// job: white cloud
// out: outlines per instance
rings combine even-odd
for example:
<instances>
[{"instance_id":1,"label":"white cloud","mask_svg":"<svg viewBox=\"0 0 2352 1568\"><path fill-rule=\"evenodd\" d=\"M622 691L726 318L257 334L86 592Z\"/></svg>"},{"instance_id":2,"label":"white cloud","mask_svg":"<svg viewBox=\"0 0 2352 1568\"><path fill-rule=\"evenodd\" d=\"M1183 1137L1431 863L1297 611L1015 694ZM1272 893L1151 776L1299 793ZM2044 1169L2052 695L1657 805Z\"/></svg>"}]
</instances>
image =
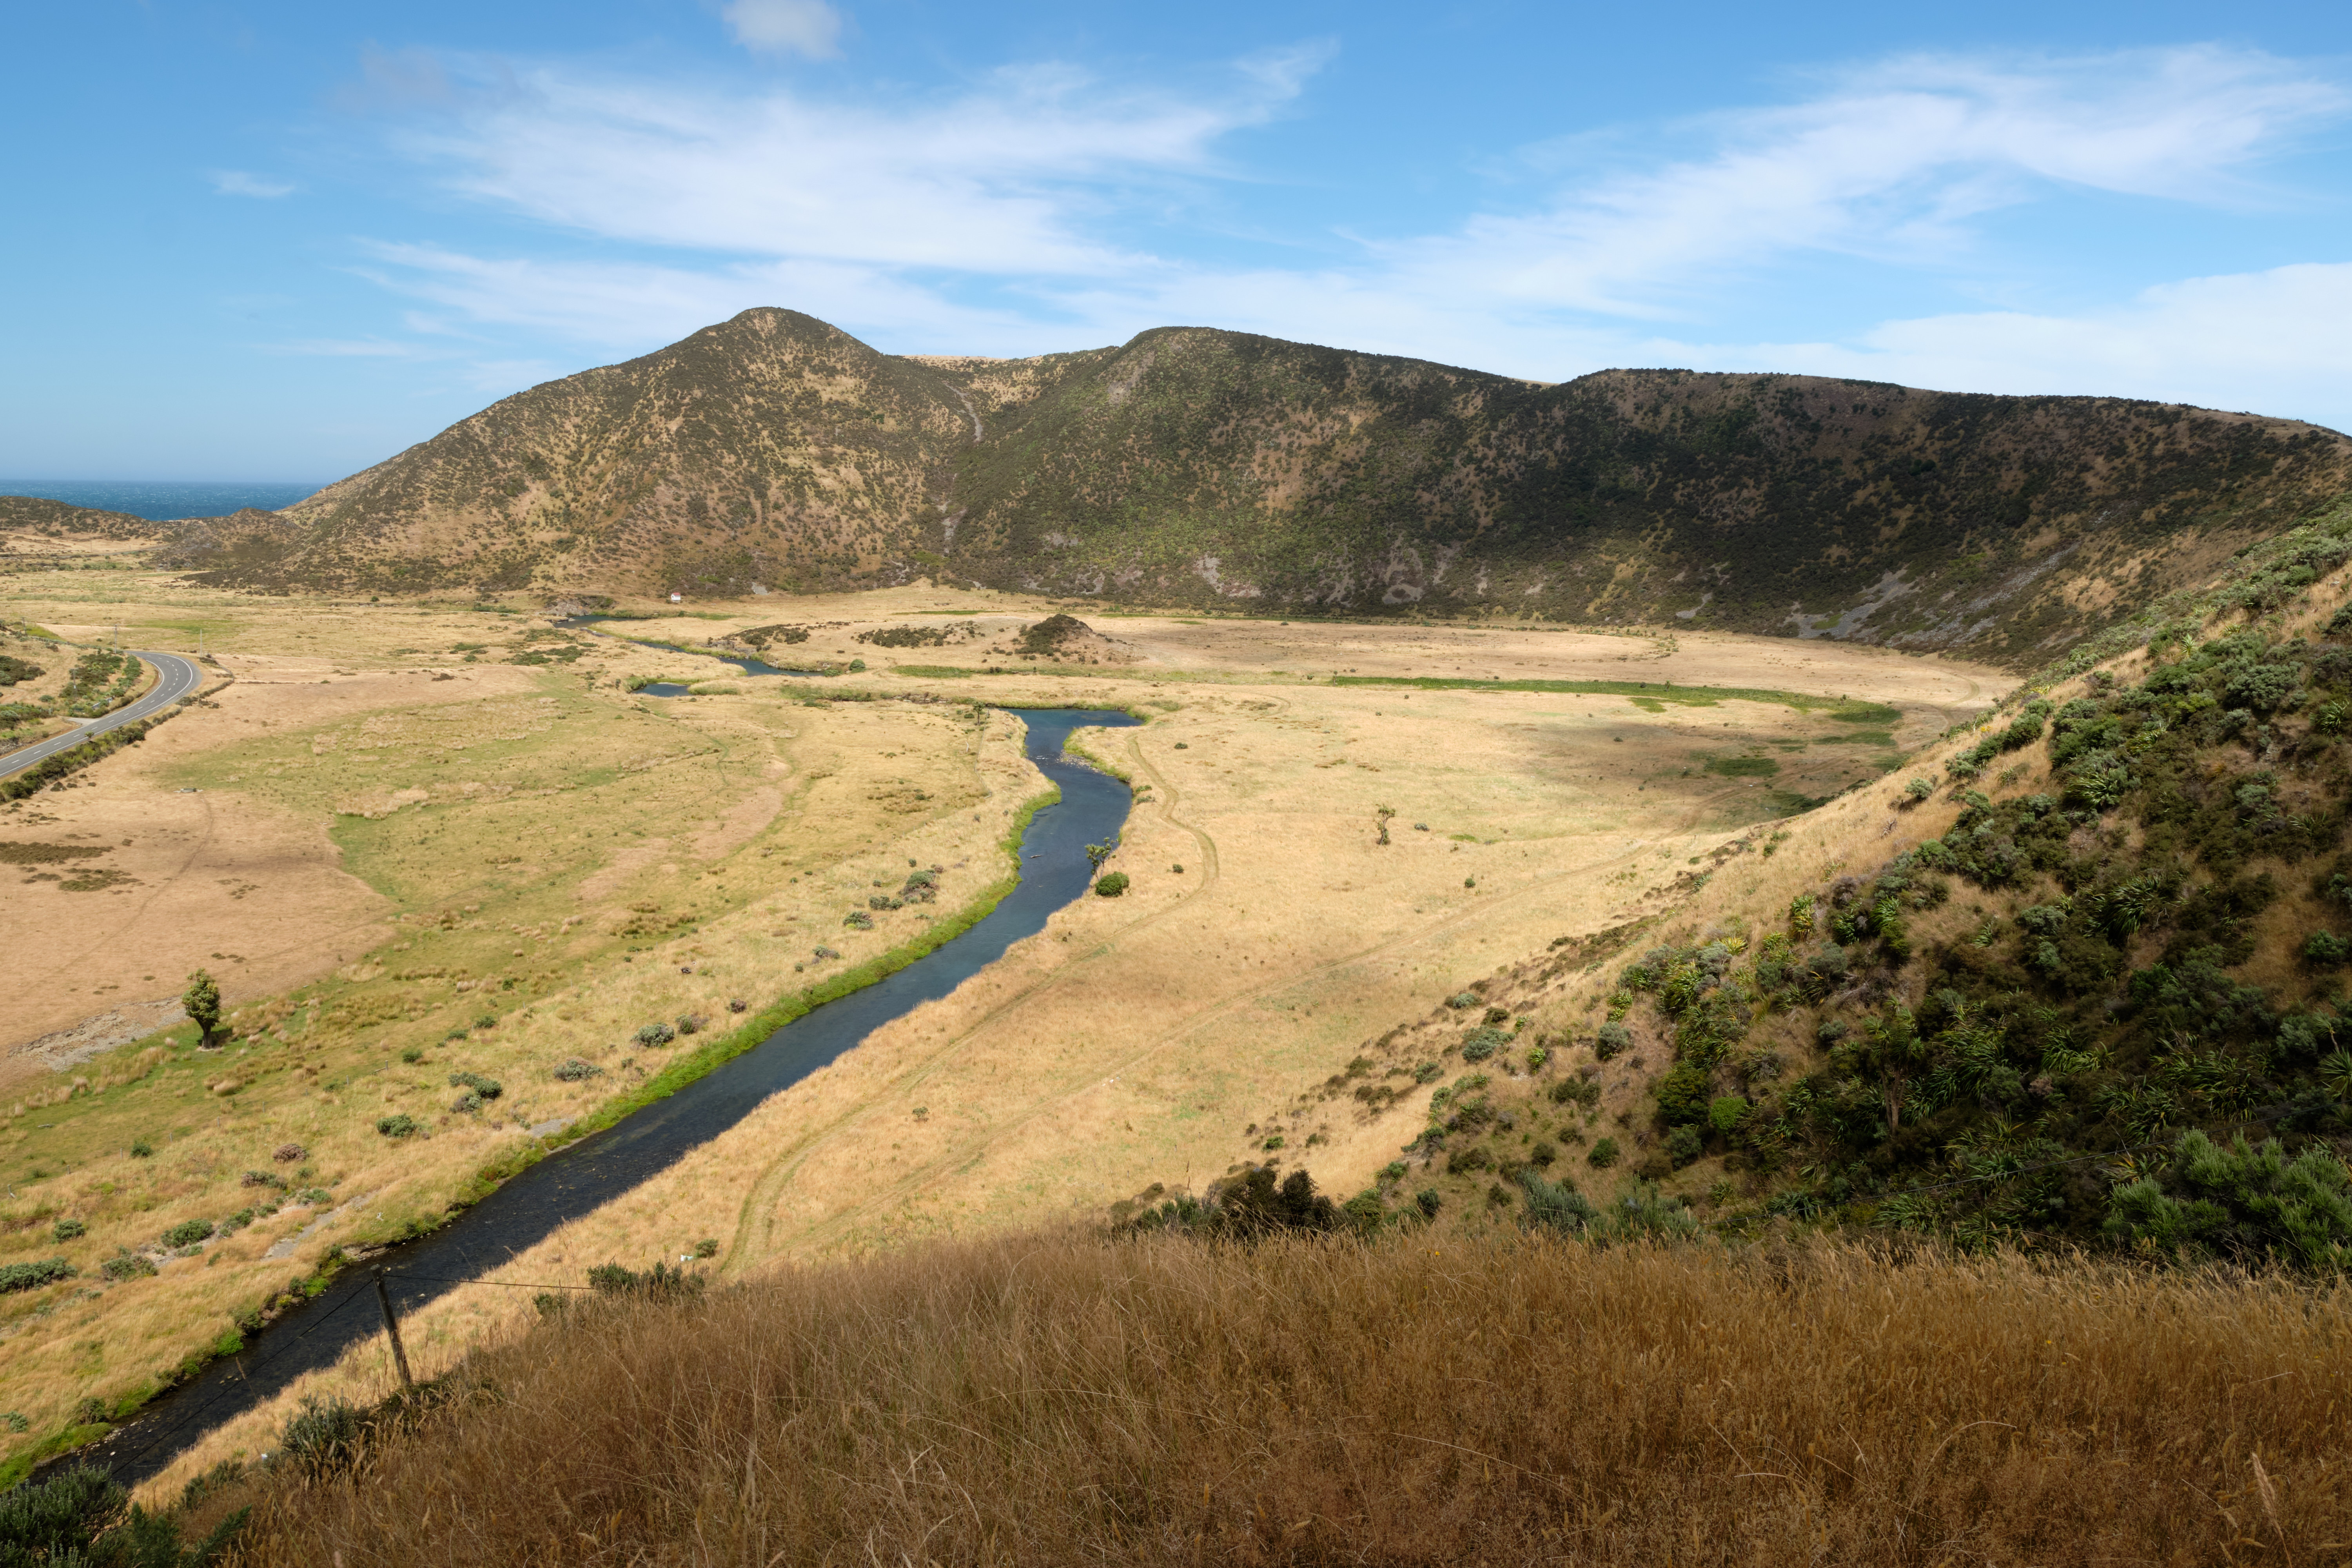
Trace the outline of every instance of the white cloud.
<instances>
[{"instance_id":1,"label":"white cloud","mask_svg":"<svg viewBox=\"0 0 2352 1568\"><path fill-rule=\"evenodd\" d=\"M285 197L297 190L296 184L270 179L242 171L220 170L212 172L210 176L215 194L268 199Z\"/></svg>"},{"instance_id":2,"label":"white cloud","mask_svg":"<svg viewBox=\"0 0 2352 1568\"><path fill-rule=\"evenodd\" d=\"M2332 264L2191 280L2060 313L1984 311L1853 324L1831 342L1752 343L1722 331L1771 268L1823 254L1965 284L1990 214L2071 193L2247 208L2279 200L2256 181L2263 162L2352 107L2342 89L2269 55L2208 47L2073 58L1907 57L1813 79L1801 101L1529 151L1522 169L1548 171L1549 195L1433 232L1352 243L1335 263L1328 235L1309 264L1267 267L1153 253L1135 243L1139 219L1166 222L1174 192L1223 177L1221 142L1293 104L1331 50L1314 44L1240 62L1221 89L1186 93L1121 86L1059 65L1003 71L948 100L837 104L781 88L749 95L551 68L515 75L467 97L439 132L409 140L461 193L582 235L659 247L656 258L625 262L483 258L439 245L376 246L372 276L436 308L435 323L473 322L641 352L754 304L800 308L900 351L1029 353L1121 340L1142 328L1181 321L1430 358L1551 381L1624 363L1821 371L1969 390L2106 392L2352 421L2352 395L2333 390L2352 343L2352 283ZM1604 156L1610 170L1563 179L1562 166Z\"/></svg>"},{"instance_id":3,"label":"white cloud","mask_svg":"<svg viewBox=\"0 0 2352 1568\"><path fill-rule=\"evenodd\" d=\"M982 274L1114 275L1147 263L1107 232L1131 210L1136 188L1210 172L1212 144L1236 128L1259 122L1298 92L1312 57L1294 54L1248 61L1223 95L1187 97L1109 83L1056 65L1003 71L961 97L888 108L835 103L782 89L748 97L545 69L520 79L518 91L486 100L454 129L409 138L413 152L444 164L458 191L565 228L614 238L732 255L835 259Z\"/></svg>"},{"instance_id":4,"label":"white cloud","mask_svg":"<svg viewBox=\"0 0 2352 1568\"><path fill-rule=\"evenodd\" d=\"M959 305L932 289L871 267L827 261L751 262L711 270L655 265L485 258L436 247L379 244L368 247L376 263L364 274L405 295L425 300L473 322L523 328L602 347L641 353L754 306L783 306L868 332L955 345L962 352L1020 354L1039 352L1040 328L1033 318L1010 311ZM1055 347L1090 345L1098 340L1090 327L1063 331ZM435 317L433 331L449 331L444 318Z\"/></svg>"},{"instance_id":5,"label":"white cloud","mask_svg":"<svg viewBox=\"0 0 2352 1568\"><path fill-rule=\"evenodd\" d=\"M2147 289L2127 301L2072 315L1980 312L1889 321L1861 333L1853 342L1689 346L1685 363L1714 368L1767 368L1886 380L1953 390L2008 393L2125 395L2301 418L2352 431L2352 395L2340 368L2352 361L2352 263L2293 265L2258 272L2193 279Z\"/></svg>"},{"instance_id":6,"label":"white cloud","mask_svg":"<svg viewBox=\"0 0 2352 1568\"><path fill-rule=\"evenodd\" d=\"M828 58L837 55L842 19L838 12L822 0L729 0L721 14L737 41L748 47L764 51L798 53L814 58Z\"/></svg>"},{"instance_id":7,"label":"white cloud","mask_svg":"<svg viewBox=\"0 0 2352 1568\"><path fill-rule=\"evenodd\" d=\"M1797 251L1831 252L1916 266L1948 267L1974 246L1969 219L2069 187L2148 197L2206 201L2254 199L2243 171L2297 133L2347 112L2343 90L2267 56L2203 47L2066 60L2005 63L1914 56L1843 76L1811 101L1790 107L1720 115L1674 130L1671 139L1709 142L1705 153L1568 189L1542 211L1477 216L1455 232L1378 247L1393 272L1429 289L1467 289L1487 299L1641 319L1689 314L1728 277Z\"/></svg>"}]
</instances>

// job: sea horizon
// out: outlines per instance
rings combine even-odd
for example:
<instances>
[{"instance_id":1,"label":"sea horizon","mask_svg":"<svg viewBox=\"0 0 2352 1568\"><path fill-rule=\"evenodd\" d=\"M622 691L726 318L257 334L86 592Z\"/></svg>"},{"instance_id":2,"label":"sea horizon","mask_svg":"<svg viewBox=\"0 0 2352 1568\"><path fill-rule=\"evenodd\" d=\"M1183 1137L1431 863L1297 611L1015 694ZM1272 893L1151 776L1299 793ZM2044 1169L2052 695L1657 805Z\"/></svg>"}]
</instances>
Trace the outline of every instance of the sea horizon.
<instances>
[{"instance_id":1,"label":"sea horizon","mask_svg":"<svg viewBox=\"0 0 2352 1568\"><path fill-rule=\"evenodd\" d=\"M0 479L0 496L18 496L54 500L86 509L126 513L153 521L226 515L245 508L276 511L300 500L331 481L207 480L36 479Z\"/></svg>"}]
</instances>

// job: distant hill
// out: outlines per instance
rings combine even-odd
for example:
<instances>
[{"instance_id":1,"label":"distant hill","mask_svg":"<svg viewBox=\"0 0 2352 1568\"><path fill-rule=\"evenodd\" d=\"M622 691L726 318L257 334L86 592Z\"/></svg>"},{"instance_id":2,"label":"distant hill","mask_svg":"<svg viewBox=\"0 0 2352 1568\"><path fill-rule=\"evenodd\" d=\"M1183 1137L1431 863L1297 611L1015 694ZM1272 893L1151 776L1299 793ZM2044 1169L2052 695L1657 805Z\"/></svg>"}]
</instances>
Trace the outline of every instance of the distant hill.
<instances>
[{"instance_id":1,"label":"distant hill","mask_svg":"<svg viewBox=\"0 0 2352 1568\"><path fill-rule=\"evenodd\" d=\"M226 516L156 521L128 513L79 507L43 498L0 496L0 535L38 542L41 539L97 538L142 542L152 547L155 564L194 570L226 570L268 575L279 573L284 557L303 534L299 524L284 514L248 508Z\"/></svg>"},{"instance_id":2,"label":"distant hill","mask_svg":"<svg viewBox=\"0 0 2352 1568\"><path fill-rule=\"evenodd\" d=\"M0 533L33 533L55 536L92 536L123 539L160 538L163 532L161 526L132 514L83 508L43 498L0 495Z\"/></svg>"},{"instance_id":3,"label":"distant hill","mask_svg":"<svg viewBox=\"0 0 2352 1568\"><path fill-rule=\"evenodd\" d=\"M2122 610L2206 576L2237 548L2290 525L2352 487L2352 441L2303 423L2127 400L1945 394L1832 378L1621 369L1549 386L1462 369L1203 329L1160 328L1117 348L1022 360L892 357L797 311L752 310L646 357L533 387L298 504L288 544L215 569L235 584L390 592L461 587L726 595L945 578L1147 604L1309 613L1502 614L1854 637L2029 665Z\"/></svg>"}]
</instances>

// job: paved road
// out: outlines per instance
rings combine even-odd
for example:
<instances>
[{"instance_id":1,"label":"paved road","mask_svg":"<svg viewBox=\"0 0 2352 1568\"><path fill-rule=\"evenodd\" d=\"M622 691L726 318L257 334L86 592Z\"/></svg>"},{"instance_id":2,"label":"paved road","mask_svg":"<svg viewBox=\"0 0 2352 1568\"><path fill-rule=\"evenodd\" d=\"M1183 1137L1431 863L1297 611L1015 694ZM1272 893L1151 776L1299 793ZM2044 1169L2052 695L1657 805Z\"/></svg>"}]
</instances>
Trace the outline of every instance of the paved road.
<instances>
[{"instance_id":1,"label":"paved road","mask_svg":"<svg viewBox=\"0 0 2352 1568\"><path fill-rule=\"evenodd\" d=\"M145 696L121 710L82 724L69 731L0 757L0 778L14 773L106 731L152 714L201 689L206 673L190 658L169 653L133 649L137 657L158 668L160 678L155 688Z\"/></svg>"}]
</instances>

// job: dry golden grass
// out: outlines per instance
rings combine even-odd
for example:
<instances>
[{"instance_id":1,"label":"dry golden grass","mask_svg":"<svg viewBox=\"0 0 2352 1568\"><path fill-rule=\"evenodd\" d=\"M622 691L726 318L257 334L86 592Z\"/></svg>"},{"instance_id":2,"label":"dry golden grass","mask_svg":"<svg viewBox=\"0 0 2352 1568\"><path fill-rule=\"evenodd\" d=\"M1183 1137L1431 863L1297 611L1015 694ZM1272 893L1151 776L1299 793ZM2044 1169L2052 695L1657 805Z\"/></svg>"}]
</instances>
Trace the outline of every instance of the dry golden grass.
<instances>
[{"instance_id":1,"label":"dry golden grass","mask_svg":"<svg viewBox=\"0 0 2352 1568\"><path fill-rule=\"evenodd\" d=\"M642 1021L776 999L821 940L857 960L914 934L916 910L849 932L840 915L911 858L949 866L951 900L991 879L1008 815L1040 786L1001 721L982 746L958 708L886 701L803 706L776 678L724 681L740 692L663 702L620 689L635 675L707 681L730 667L608 637L572 640L573 662L519 668L499 660L568 644L545 622L455 605L253 600L147 574L52 572L26 610L63 629L125 623L140 646L207 645L238 677L218 706L178 718L145 747L0 826L108 846L143 885L110 895L46 893L3 921L25 953L72 951L78 969L27 989L26 1035L128 999L168 995L194 962L221 973L247 1037L220 1057L178 1050L150 1082L126 1084L118 1060L83 1064L98 1093L33 1089L0 1132L0 1163L18 1186L0 1258L68 1255L85 1278L0 1308L0 1409L22 1409L41 1441L84 1396L114 1399L151 1383L341 1246L367 1246L436 1218L453 1190L537 1127L579 1116L646 1069L616 1047ZM955 994L898 1021L648 1185L510 1262L520 1279L604 1255L641 1259L720 1237L727 1271L1094 1212L1157 1181L1205 1181L1286 1131L1288 1155L1347 1188L1395 1155L1427 1090L1413 1089L1384 1118L1290 1104L1376 1035L1557 936L1653 910L1691 858L1770 808L1767 781L1710 775L1703 762L1741 750L1779 759L1778 785L1822 794L1875 765L1847 725L1771 703L1658 707L1599 694L1331 688L1318 671L1721 682L1885 696L1904 707L1895 742L1911 744L1986 696L1982 672L1869 650L1751 639L1115 617L1104 628L1146 651L1141 666L930 679L894 665L978 661L961 648L881 649L855 634L937 610L977 611L992 638L1053 606L922 588L743 607L740 622L834 623L799 651L873 665L840 686L883 694L1133 706L1154 722L1087 739L1096 755L1151 788L1112 864L1136 881L1123 900L1083 900ZM331 1190L333 1213L295 1206L126 1288L100 1284L95 1263L184 1217L218 1218L254 1201L236 1182L287 1140L310 1152L295 1184ZM508 1329L506 1292L473 1291L420 1312L413 1350L436 1367ZM284 1401L213 1433L182 1468L258 1447ZM509 1093L478 1119L447 1112L454 1068L499 1078ZM734 625L699 616L614 628L696 647ZM588 1085L551 1082L552 1064L579 1052L611 1070ZM425 1120L430 1139L394 1145L373 1129L394 1111ZM377 1374L363 1352L318 1386L360 1391ZM91 1224L70 1246L49 1240L54 1213ZM1375 804L1399 810L1391 846L1373 845ZM227 857L164 866L200 838ZM123 1152L131 1136L161 1134L152 1163ZM487 1009L498 1025L448 1041Z\"/></svg>"},{"instance_id":2,"label":"dry golden grass","mask_svg":"<svg viewBox=\"0 0 2352 1568\"><path fill-rule=\"evenodd\" d=\"M2275 1279L2154 1274L2075 1262L1886 1257L1826 1244L1782 1250L1605 1250L1507 1237L1479 1243L1284 1241L1249 1250L1171 1241L1120 1246L1067 1234L928 1246L856 1264L783 1270L683 1306L587 1307L473 1357L455 1381L472 1394L373 1451L355 1479L264 1479L240 1562L276 1564L1192 1563L2163 1563L2337 1561L2352 1539L2347 1302Z\"/></svg>"}]
</instances>

